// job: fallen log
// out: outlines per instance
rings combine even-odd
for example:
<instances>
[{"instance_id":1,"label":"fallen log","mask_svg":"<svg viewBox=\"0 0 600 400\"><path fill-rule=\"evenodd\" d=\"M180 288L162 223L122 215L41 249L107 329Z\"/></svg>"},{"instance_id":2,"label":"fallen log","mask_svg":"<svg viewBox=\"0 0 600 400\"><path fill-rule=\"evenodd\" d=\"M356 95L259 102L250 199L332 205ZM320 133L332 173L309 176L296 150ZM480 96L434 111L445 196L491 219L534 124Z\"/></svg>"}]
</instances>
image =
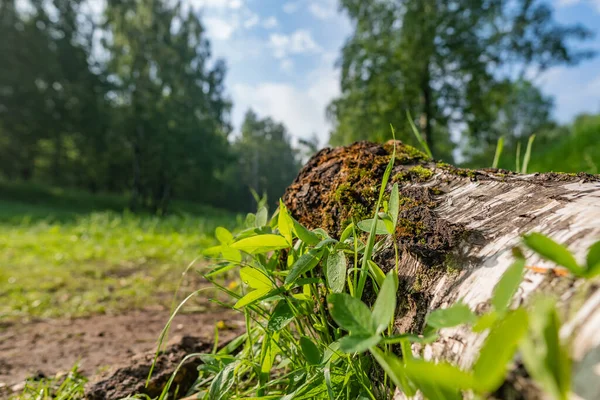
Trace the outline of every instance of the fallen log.
<instances>
[{"instance_id":1,"label":"fallen log","mask_svg":"<svg viewBox=\"0 0 600 400\"><path fill-rule=\"evenodd\" d=\"M398 305L395 324L398 333L421 331L427 312L450 305L461 299L474 310L482 311L488 308L493 288L513 260L512 248L521 244L521 235L531 232L540 232L569 247L579 261L583 260L590 245L600 239L600 177L586 174L562 174L552 173L523 175L498 169L467 170L436 162L415 149L396 141L396 160L387 191L397 182L400 187L400 219L394 237L400 249ZM337 237L350 222L372 217L380 184L394 144L379 145L366 142L359 142L346 147L322 150L310 160L284 195L284 202L295 218L307 228L322 228ZM538 270L527 272L516 296L515 303L527 302L533 293L548 293L557 297L566 322L560 334L571 342L574 361L573 392L582 399L600 399L600 293L598 281L586 281L567 275L538 272L556 266L526 251L528 265ZM465 327L442 329L440 340L419 350L429 359L447 360L466 368L472 366L485 335L475 335ZM517 365L495 397L504 398L537 398L542 396L535 384L528 379L524 370ZM389 271L395 263L393 246L390 241L374 258L383 271Z\"/></svg>"}]
</instances>

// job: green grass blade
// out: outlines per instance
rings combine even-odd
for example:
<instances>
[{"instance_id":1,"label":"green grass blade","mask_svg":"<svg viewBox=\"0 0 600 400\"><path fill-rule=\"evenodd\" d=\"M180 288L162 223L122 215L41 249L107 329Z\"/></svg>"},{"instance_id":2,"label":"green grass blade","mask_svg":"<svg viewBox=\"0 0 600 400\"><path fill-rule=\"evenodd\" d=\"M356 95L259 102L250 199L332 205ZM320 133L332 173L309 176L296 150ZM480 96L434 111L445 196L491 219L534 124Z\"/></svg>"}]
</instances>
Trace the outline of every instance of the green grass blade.
<instances>
[{"instance_id":1,"label":"green grass blade","mask_svg":"<svg viewBox=\"0 0 600 400\"><path fill-rule=\"evenodd\" d=\"M362 260L360 275L358 284L356 288L355 297L360 299L362 296L368 273L369 266L368 262L371 258L373 250L376 234L379 209L380 208L387 184L392 171L396 155L395 141L392 155L383 176L378 199L374 212L373 221ZM392 131L394 135L393 128Z\"/></svg>"},{"instance_id":2,"label":"green grass blade","mask_svg":"<svg viewBox=\"0 0 600 400\"><path fill-rule=\"evenodd\" d=\"M428 156L429 158L433 158L433 156L431 151L425 140L420 133L415 125L412 117L409 111L407 109L407 117L413 133L415 136L417 140Z\"/></svg>"},{"instance_id":3,"label":"green grass blade","mask_svg":"<svg viewBox=\"0 0 600 400\"><path fill-rule=\"evenodd\" d=\"M529 138L523 162L522 173L525 174L527 173L528 166L530 159L531 155L532 145L536 135L534 134L529 137Z\"/></svg>"},{"instance_id":4,"label":"green grass blade","mask_svg":"<svg viewBox=\"0 0 600 400\"><path fill-rule=\"evenodd\" d=\"M504 138L502 135L498 140L497 144L494 158L492 166L492 168L498 168L499 161L503 150L504 144Z\"/></svg>"}]
</instances>

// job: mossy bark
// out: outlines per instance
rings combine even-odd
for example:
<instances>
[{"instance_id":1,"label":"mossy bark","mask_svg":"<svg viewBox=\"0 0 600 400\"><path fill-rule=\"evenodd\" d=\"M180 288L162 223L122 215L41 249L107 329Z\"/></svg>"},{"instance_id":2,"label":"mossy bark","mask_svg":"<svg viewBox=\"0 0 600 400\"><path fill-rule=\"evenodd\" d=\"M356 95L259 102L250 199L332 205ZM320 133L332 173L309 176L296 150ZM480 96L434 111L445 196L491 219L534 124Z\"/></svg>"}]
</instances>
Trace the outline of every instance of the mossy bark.
<instances>
[{"instance_id":1,"label":"mossy bark","mask_svg":"<svg viewBox=\"0 0 600 400\"><path fill-rule=\"evenodd\" d=\"M511 249L520 244L522 234L534 231L543 233L568 246L582 262L589 246L600 238L600 177L586 174L571 175L554 173L521 175L509 171L492 169L467 170L436 162L414 148L396 142L396 162L386 191L388 195L394 182L400 186L401 208L398 229L374 259L385 272L395 265L394 240L400 249L398 306L396 318L397 332L418 332L422 329L425 315L431 310L450 305L461 299L479 313L486 309L494 286L513 260ZM294 217L309 228L323 228L336 237L351 220L358 221L373 215L381 180L393 147L392 141L382 145L359 141L351 146L322 150L311 159L285 193L284 201ZM531 272L526 275L514 302L526 302L532 293L543 292L554 294L559 298L565 324L562 334L572 342L575 361L574 391L582 398L600 398L600 379L592 379L593 369L584 366L600 364L600 285L564 276ZM429 358L450 360L466 368L473 363L483 340L482 335L474 335L467 328L443 329L440 340L426 348L414 349ZM530 253L527 265L551 268L555 266ZM511 375L521 386L527 380L516 369ZM530 390L521 390L524 398L532 398L536 388L532 384ZM510 381L502 390L513 393Z\"/></svg>"}]
</instances>

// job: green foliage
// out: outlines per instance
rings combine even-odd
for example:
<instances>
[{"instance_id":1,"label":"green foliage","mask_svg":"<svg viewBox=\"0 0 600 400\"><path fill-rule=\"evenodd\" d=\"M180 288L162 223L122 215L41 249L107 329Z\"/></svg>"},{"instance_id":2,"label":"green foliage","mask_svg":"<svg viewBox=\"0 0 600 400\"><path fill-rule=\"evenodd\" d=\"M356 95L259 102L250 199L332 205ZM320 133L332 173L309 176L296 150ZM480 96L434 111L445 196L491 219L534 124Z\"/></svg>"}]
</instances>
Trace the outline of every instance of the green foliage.
<instances>
[{"instance_id":1,"label":"green foliage","mask_svg":"<svg viewBox=\"0 0 600 400\"><path fill-rule=\"evenodd\" d=\"M429 148L435 157L451 161L453 144L450 139L451 126L456 130L455 115L460 115L460 122L464 123L463 139L471 139L469 147L476 150L495 144L499 136L513 133L518 137L530 135L539 127L548 125L551 103L529 82L514 78L525 74L513 72L524 67L542 71L552 65L577 63L592 54L572 42L591 38L591 32L579 25L561 25L554 20L551 6L543 1L490 2L485 0L429 1L412 0L399 2L387 1L366 2L358 0L342 0L341 6L353 23L353 33L342 48L341 67L341 96L330 104L327 112L335 124L330 140L334 146L364 139L382 141L387 139L385 133L390 123L397 128L400 139L412 145L420 142L410 133L415 120L405 117L405 110L414 116Z\"/></svg>"},{"instance_id":2,"label":"green foliage","mask_svg":"<svg viewBox=\"0 0 600 400\"><path fill-rule=\"evenodd\" d=\"M523 277L525 259L516 251L517 258L497 283L491 297L492 311L477 316L466 304L459 302L445 309L434 310L426 316L427 327L422 334L394 334L394 323L398 290L398 271L394 268L385 275L371 259L386 237L393 234L397 215L396 184L389 200L373 219L357 222L370 236L358 233L354 223L341 234L341 242L331 238L322 230L309 231L292 218L281 203L279 213L261 228L246 229L234 236L231 246L244 247L238 244L253 243L238 272L245 287L240 294L227 292L236 302L231 306L246 315L247 331L235 356L229 348L226 354L231 354L227 366L232 372L224 373L217 369L201 371L200 398L211 398L213 387L226 387L231 398L374 398L390 398L394 386L410 397L418 392L428 399L461 399L466 392L481 396L494 392L502 383L517 351L522 350L527 369L539 383L550 382L549 392L559 399L570 390L570 362L567 349L557 336L560 325L554 305L535 306L533 311L523 307L511 310L512 299ZM465 370L446 362L425 361L422 356L413 354L411 343L428 343L437 339L440 329L454 329L461 325L471 325L473 332L487 335L473 368ZM377 295L371 306L364 302L358 291L361 275L370 280L370 286ZM348 268L345 254L353 254L355 259L367 258L366 268ZM587 263L597 265L599 243L590 249ZM383 371L384 377L374 381L371 374L373 360ZM554 250L543 253L568 263L564 252ZM527 244L541 242L544 249L549 244L535 235L526 237ZM375 241L377 220L384 221L380 241ZM392 344L400 344L402 359L392 351ZM231 237L221 230L222 243L229 243ZM269 253L254 251L267 249L274 244ZM213 268L220 271L219 261ZM324 314L327 308L331 319Z\"/></svg>"},{"instance_id":3,"label":"green foliage","mask_svg":"<svg viewBox=\"0 0 600 400\"><path fill-rule=\"evenodd\" d=\"M6 185L0 185L0 266L0 291L4 295L0 306L0 319L40 317L80 316L92 313L116 312L154 305L160 305L168 309L179 282L183 279L183 291L198 283L192 274L181 275L185 268L201 255L201 249L216 244L213 235L216 226L223 225L231 228L236 225L236 216L219 210L178 203L172 205L179 213L160 218L154 215L112 211L127 204L127 199L116 196L90 196L85 193L47 188Z\"/></svg>"},{"instance_id":4,"label":"green foliage","mask_svg":"<svg viewBox=\"0 0 600 400\"><path fill-rule=\"evenodd\" d=\"M510 303L522 280L525 263L525 259L519 257L505 272L494 289L491 302L494 308L498 313L502 313L506 311L510 305Z\"/></svg>"},{"instance_id":5,"label":"green foliage","mask_svg":"<svg viewBox=\"0 0 600 400\"><path fill-rule=\"evenodd\" d=\"M77 364L67 373L63 376L57 376L53 378L44 378L40 380L27 380L24 389L18 395L10 396L8 400L38 400L42 399L67 400L77 400L85 398L85 394L84 387L88 380L79 372Z\"/></svg>"},{"instance_id":6,"label":"green foliage","mask_svg":"<svg viewBox=\"0 0 600 400\"><path fill-rule=\"evenodd\" d=\"M461 303L457 303L451 307L444 309L438 309L427 315L426 320L427 325L433 328L438 329L457 326L457 325L470 324L476 321L476 317L467 305Z\"/></svg>"},{"instance_id":7,"label":"green foliage","mask_svg":"<svg viewBox=\"0 0 600 400\"><path fill-rule=\"evenodd\" d=\"M33 0L28 11L23 11L10 0L0 2L0 52L5 60L0 67L0 177L13 181L17 180L43 182L62 187L75 187L95 193L101 191L130 195L129 208L162 214L171 211L172 199L187 199L237 210L249 210L253 203L248 188L267 193L270 199L277 199L299 170L299 157L291 146L284 127L270 119L259 120L253 112L248 113L241 137L232 144L228 139L232 129L230 119L231 102L225 92L226 64L212 56L207 33L198 13L176 1L108 1L101 16L95 15L78 0ZM318 142L304 141L305 154L315 151Z\"/></svg>"},{"instance_id":8,"label":"green foliage","mask_svg":"<svg viewBox=\"0 0 600 400\"><path fill-rule=\"evenodd\" d=\"M567 347L561 342L559 334L560 322L554 300L547 298L538 298L534 303L530 318L531 333L521 344L521 353L525 366L534 379L539 382L552 397L557 400L564 400L569 398L571 379L571 361Z\"/></svg>"}]
</instances>

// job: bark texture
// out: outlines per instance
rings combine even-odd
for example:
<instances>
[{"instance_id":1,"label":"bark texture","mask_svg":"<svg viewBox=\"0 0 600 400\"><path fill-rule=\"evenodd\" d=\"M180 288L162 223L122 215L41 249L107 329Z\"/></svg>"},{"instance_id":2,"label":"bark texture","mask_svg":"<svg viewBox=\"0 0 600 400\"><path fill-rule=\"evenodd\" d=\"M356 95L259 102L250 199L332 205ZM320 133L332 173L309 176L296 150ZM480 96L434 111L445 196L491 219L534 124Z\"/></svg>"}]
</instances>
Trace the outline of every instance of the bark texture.
<instances>
[{"instance_id":1,"label":"bark texture","mask_svg":"<svg viewBox=\"0 0 600 400\"><path fill-rule=\"evenodd\" d=\"M523 175L496 169L466 170L435 162L413 148L396 141L396 162L386 193L396 181L400 187L400 218L394 238L401 249L396 329L400 332L420 332L428 311L448 306L462 298L473 310L486 311L493 288L513 260L511 249L521 243L520 235L530 232L540 232L569 247L582 263L589 246L600 238L600 180L599 176L548 173ZM360 220L372 216L382 176L394 145L390 142L383 146L366 142L359 142L346 147L322 150L311 159L285 194L284 201L296 219L310 228L322 228L337 236L351 220ZM515 297L515 302L526 302L534 292L550 293L557 297L566 322L561 334L570 340L575 363L573 387L576 396L585 399L600 399L600 284L551 273L542 274L529 271ZM465 328L443 329L439 341L418 350L428 359L446 359L468 368L475 360L485 337L475 335ZM514 370L496 396L500 398L541 398L541 394L516 362ZM394 266L393 244L390 239L374 259L385 272ZM528 266L551 268L555 266L526 251Z\"/></svg>"}]
</instances>

